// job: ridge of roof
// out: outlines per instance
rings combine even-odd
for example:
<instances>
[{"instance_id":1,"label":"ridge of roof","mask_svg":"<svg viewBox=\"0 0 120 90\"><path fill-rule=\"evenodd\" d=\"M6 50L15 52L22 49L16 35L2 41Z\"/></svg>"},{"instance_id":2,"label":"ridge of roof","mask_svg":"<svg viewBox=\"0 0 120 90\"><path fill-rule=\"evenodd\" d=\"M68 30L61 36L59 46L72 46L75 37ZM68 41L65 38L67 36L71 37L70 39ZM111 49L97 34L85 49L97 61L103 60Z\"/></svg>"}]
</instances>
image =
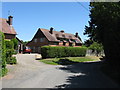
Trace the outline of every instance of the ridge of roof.
<instances>
[{"instance_id":1,"label":"ridge of roof","mask_svg":"<svg viewBox=\"0 0 120 90\"><path fill-rule=\"evenodd\" d=\"M42 28L37 29L42 31L42 32L46 37L49 41L59 41L56 36L57 33L59 36L60 37L64 37L61 35L65 35L65 39L66 38L70 39L70 37L75 40L78 40L76 41L81 43L81 39L80 41L77 37L76 38L74 34L67 33L63 33L59 31L53 31L53 34L52 34L49 32L50 30Z\"/></svg>"}]
</instances>

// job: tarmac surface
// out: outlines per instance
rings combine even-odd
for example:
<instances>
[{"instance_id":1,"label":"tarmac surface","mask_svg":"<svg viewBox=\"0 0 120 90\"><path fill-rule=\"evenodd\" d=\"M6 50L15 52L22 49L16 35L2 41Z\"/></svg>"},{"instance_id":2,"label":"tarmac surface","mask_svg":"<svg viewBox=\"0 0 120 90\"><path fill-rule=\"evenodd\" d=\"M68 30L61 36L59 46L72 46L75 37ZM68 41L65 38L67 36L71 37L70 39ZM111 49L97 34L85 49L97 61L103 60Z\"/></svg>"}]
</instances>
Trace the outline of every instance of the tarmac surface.
<instances>
[{"instance_id":1,"label":"tarmac surface","mask_svg":"<svg viewBox=\"0 0 120 90\"><path fill-rule=\"evenodd\" d=\"M16 55L18 63L17 65L7 65L7 67L9 70L8 75L2 78L2 88L118 88L119 86L109 78L102 73L99 68L100 68L101 62L91 62L81 63L70 65L51 65L45 64L39 61L40 60L35 60L35 58L36 54L18 54Z\"/></svg>"}]
</instances>

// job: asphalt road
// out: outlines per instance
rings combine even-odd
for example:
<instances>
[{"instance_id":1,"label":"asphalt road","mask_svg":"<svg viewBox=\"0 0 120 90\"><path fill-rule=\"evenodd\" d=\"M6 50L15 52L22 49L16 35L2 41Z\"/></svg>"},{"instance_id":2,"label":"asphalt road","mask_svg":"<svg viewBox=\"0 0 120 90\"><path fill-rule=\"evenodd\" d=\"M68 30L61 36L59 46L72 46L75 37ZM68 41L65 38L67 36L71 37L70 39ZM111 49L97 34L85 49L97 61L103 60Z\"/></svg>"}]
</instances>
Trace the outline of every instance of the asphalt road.
<instances>
[{"instance_id":1,"label":"asphalt road","mask_svg":"<svg viewBox=\"0 0 120 90\"><path fill-rule=\"evenodd\" d=\"M39 60L35 60L35 54L19 54L15 57L17 57L18 63L17 65L12 65L14 66L8 65L7 67L9 68L9 72L8 75L2 78L2 87L5 88L117 88L118 86L118 85L102 73L100 72L99 68L100 64L99 62L83 63L76 64L72 65L65 66L59 65L48 65L38 61Z\"/></svg>"}]
</instances>

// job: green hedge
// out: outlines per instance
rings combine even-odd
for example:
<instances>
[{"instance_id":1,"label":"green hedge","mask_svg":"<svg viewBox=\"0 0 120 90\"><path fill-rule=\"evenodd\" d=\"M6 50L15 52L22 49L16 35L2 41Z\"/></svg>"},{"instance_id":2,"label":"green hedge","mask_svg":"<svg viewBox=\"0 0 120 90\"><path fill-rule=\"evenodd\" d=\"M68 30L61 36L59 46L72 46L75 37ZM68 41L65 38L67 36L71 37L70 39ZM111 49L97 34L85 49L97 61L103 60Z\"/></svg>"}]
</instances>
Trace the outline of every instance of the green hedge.
<instances>
[{"instance_id":1,"label":"green hedge","mask_svg":"<svg viewBox=\"0 0 120 90\"><path fill-rule=\"evenodd\" d=\"M6 47L4 39L4 35L1 31L0 33L0 64L2 64L1 67L2 65L1 69L3 70L0 70L0 76L4 76L7 72L6 63Z\"/></svg>"},{"instance_id":2,"label":"green hedge","mask_svg":"<svg viewBox=\"0 0 120 90\"><path fill-rule=\"evenodd\" d=\"M61 57L74 57L81 56L85 56L86 52L86 47L63 47L57 46L59 47L55 46L57 47L46 46L43 46L41 49L41 53L43 58L48 58Z\"/></svg>"}]
</instances>

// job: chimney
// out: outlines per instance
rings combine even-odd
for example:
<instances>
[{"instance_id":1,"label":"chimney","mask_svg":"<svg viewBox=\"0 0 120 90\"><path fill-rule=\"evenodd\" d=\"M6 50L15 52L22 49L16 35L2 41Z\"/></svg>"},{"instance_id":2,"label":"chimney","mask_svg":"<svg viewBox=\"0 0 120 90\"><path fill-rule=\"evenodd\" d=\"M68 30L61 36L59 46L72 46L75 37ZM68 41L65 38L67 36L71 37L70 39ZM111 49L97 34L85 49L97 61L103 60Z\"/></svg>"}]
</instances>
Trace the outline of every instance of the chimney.
<instances>
[{"instance_id":1,"label":"chimney","mask_svg":"<svg viewBox=\"0 0 120 90\"><path fill-rule=\"evenodd\" d=\"M52 34L53 34L53 29L55 28L51 27L49 32Z\"/></svg>"},{"instance_id":2,"label":"chimney","mask_svg":"<svg viewBox=\"0 0 120 90\"><path fill-rule=\"evenodd\" d=\"M78 37L78 32L76 32L75 35L75 37L79 38Z\"/></svg>"},{"instance_id":3,"label":"chimney","mask_svg":"<svg viewBox=\"0 0 120 90\"><path fill-rule=\"evenodd\" d=\"M64 33L64 30L59 31L63 33Z\"/></svg>"},{"instance_id":4,"label":"chimney","mask_svg":"<svg viewBox=\"0 0 120 90\"><path fill-rule=\"evenodd\" d=\"M8 18L8 24L11 25L12 25L13 18L14 17L10 16Z\"/></svg>"}]
</instances>

